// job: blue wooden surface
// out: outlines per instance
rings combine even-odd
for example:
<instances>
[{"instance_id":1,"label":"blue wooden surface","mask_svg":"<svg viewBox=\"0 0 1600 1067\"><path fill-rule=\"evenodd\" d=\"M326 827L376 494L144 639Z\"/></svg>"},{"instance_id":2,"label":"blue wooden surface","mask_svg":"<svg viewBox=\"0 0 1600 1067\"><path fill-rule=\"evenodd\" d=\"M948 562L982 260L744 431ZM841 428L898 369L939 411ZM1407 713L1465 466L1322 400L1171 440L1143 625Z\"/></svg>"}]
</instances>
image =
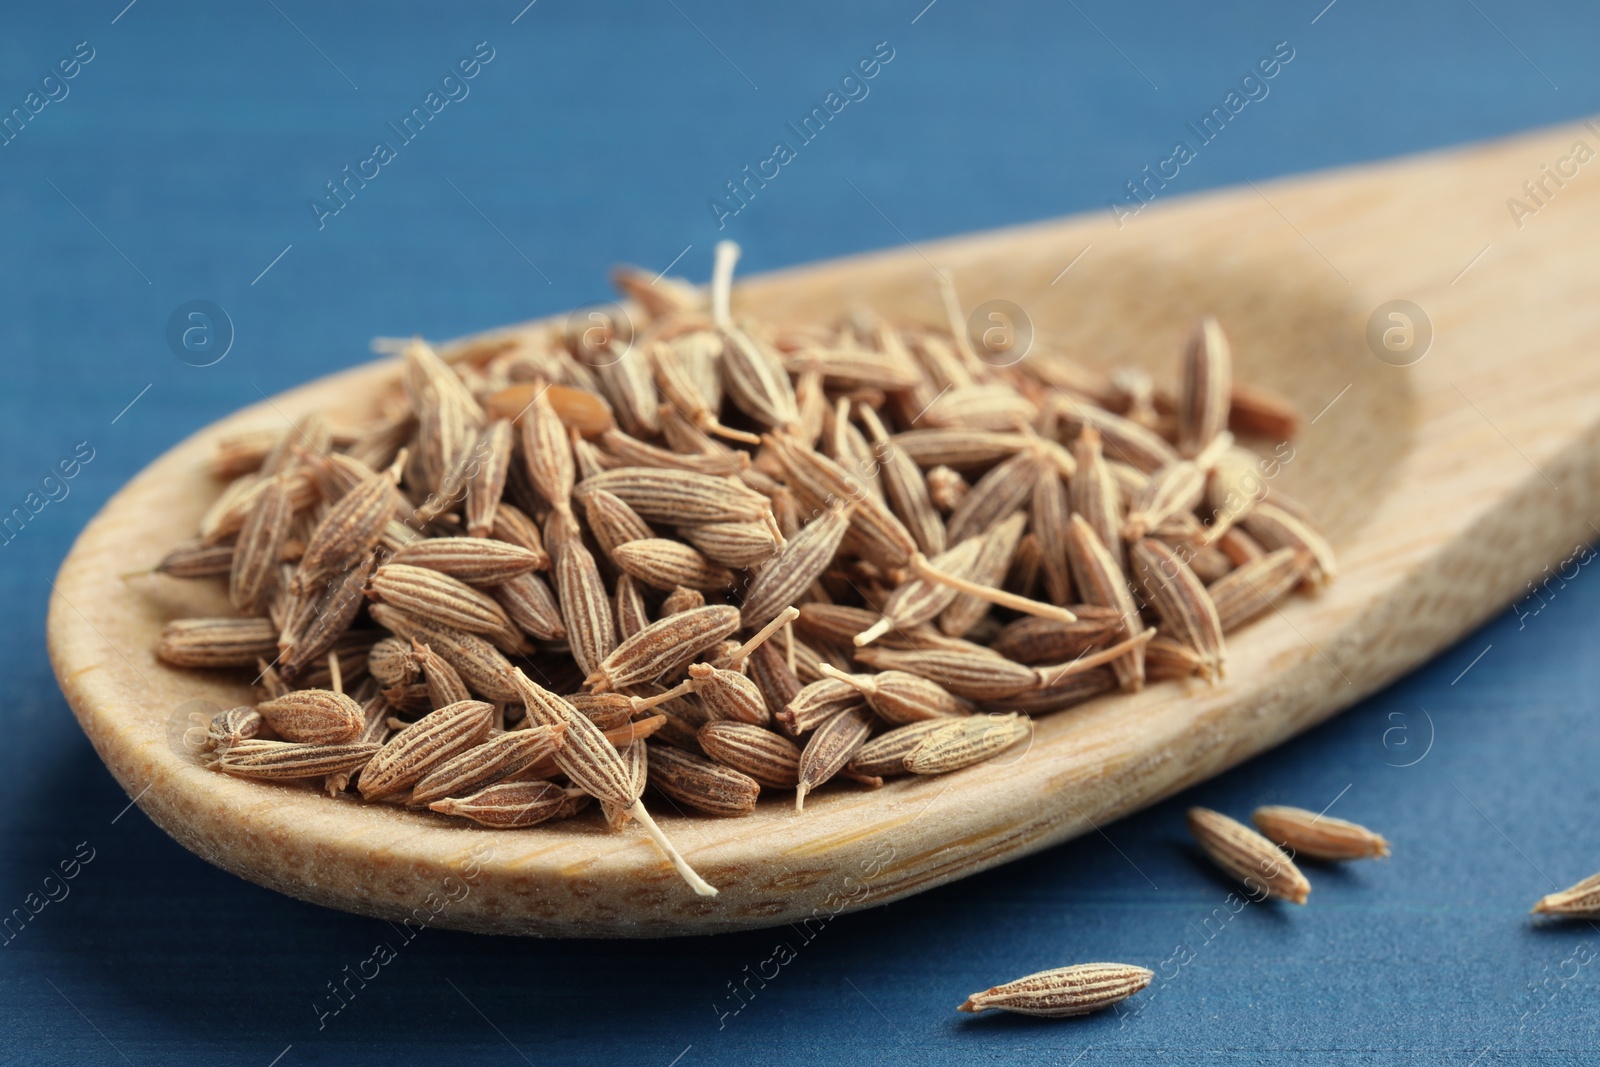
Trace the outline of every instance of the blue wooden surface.
<instances>
[{"instance_id":1,"label":"blue wooden surface","mask_svg":"<svg viewBox=\"0 0 1600 1067\"><path fill-rule=\"evenodd\" d=\"M1173 193L1400 154L1583 116L1600 97L1593 4L1488 0L1417 2L993 5L954 0L789 6L778 12L730 2L336 5L102 0L94 4L10 5L0 19L0 114L50 94L0 154L0 512L20 504L84 441L94 455L1 551L0 911L52 900L0 946L0 1059L7 1063L704 1064L1048 1062L1585 1062L1600 1039L1595 928L1530 922L1532 899L1600 868L1594 765L1600 589L1592 567L1467 639L1424 670L1270 756L1088 838L882 910L837 919L808 943L794 930L650 943L538 943L426 931L407 942L387 925L294 902L206 866L132 811L68 715L46 662L42 629L50 578L76 532L118 484L195 427L286 386L362 360L372 334L445 336L601 298L611 262L679 268L703 279L718 230L706 202L884 41L895 57L728 227L753 270L1104 206L1282 40L1296 57L1173 185ZM1194 801L1242 814L1261 801L1326 806L1381 827L1395 843L1392 862L1315 870L1312 906L1226 908L1228 886L1196 859L1180 815ZM1102 958L1142 962L1162 972L1131 1014L1063 1023L955 1015L965 993L1037 968ZM320 230L308 203L482 42L494 58ZM236 331L228 357L202 369L176 359L164 336L173 309L198 298L222 306ZM384 942L395 956L335 1014L329 992ZM739 1011L728 990L762 969L781 941L795 954ZM40 83L82 41L94 55L69 81Z\"/></svg>"}]
</instances>

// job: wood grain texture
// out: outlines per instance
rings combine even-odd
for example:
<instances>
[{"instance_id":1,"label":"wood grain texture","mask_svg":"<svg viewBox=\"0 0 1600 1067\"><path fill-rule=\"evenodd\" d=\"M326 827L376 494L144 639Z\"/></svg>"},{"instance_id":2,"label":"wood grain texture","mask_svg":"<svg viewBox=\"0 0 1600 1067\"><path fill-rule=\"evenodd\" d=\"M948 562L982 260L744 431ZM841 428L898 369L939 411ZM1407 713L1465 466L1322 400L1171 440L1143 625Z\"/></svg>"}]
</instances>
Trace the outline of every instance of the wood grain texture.
<instances>
[{"instance_id":1,"label":"wood grain texture","mask_svg":"<svg viewBox=\"0 0 1600 1067\"><path fill-rule=\"evenodd\" d=\"M1235 342L1237 380L1283 391L1316 419L1301 432L1280 483L1311 506L1341 553L1342 578L1316 599L1298 598L1233 637L1223 685L1163 684L1040 720L1031 747L949 777L896 781L874 793L841 786L811 796L802 815L777 794L743 820L661 816L662 827L722 895L695 898L636 826L611 834L595 819L508 833L468 828L434 816L331 800L314 792L228 779L201 768L180 742L191 701L227 707L247 698L240 679L167 669L152 656L159 625L174 616L225 612L225 592L157 577L123 582L117 574L151 563L189 532L218 487L203 470L217 436L324 407L340 410L395 367L374 364L322 380L241 412L183 442L132 480L85 530L59 573L48 626L54 669L81 725L115 777L153 820L198 855L254 881L310 901L386 918L482 931L557 936L662 936L774 925L893 900L1067 839L1214 775L1324 719L1418 664L1524 592L1525 582L1595 536L1600 499L1600 306L1586 289L1597 255L1576 233L1600 233L1600 183L1577 179L1521 231L1506 219L1505 197L1590 130L1575 126L1424 157L1157 204L1119 230L1102 214L860 257L746 280L736 288L736 305L779 320L831 315L859 300L892 315L937 319L930 263L951 270L967 307L998 297L1025 308L1039 337L1032 360L1060 350L1088 363L1136 362L1170 382L1184 336L1200 313L1215 312ZM1415 301L1430 315L1436 337L1426 359L1402 370L1376 360L1363 339L1371 310L1394 297ZM1504 234L1465 275L1491 226Z\"/></svg>"}]
</instances>

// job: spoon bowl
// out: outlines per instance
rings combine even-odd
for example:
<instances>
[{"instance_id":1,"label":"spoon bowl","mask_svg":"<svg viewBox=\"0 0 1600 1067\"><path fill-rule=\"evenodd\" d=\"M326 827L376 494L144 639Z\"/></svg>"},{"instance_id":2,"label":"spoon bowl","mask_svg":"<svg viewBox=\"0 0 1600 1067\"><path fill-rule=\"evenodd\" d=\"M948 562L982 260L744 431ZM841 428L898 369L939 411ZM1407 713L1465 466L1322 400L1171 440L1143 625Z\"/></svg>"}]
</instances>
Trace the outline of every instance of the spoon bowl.
<instances>
[{"instance_id":1,"label":"spoon bowl","mask_svg":"<svg viewBox=\"0 0 1600 1067\"><path fill-rule=\"evenodd\" d=\"M904 897L1052 845L1148 805L1270 748L1390 682L1510 603L1533 577L1600 532L1588 522L1600 507L1600 362L1592 354L1600 305L1580 284L1599 264L1600 188L1576 183L1522 232L1506 223L1502 200L1527 171L1588 133L1573 127L1407 160L1155 204L1121 228L1104 213L855 257L741 280L735 306L776 322L824 320L863 303L893 320L941 321L934 266L949 272L968 309L1006 300L1011 324L1030 323L1034 344L1021 359L1138 365L1171 382L1185 335L1199 315L1216 314L1233 340L1237 380L1288 395L1307 416L1272 482L1306 503L1339 551L1343 577L1316 598L1297 597L1229 639L1229 675L1219 685L1162 683L1039 719L1031 744L949 776L893 780L878 791L839 786L812 795L800 814L785 795L764 798L753 815L733 820L660 812L661 826L721 895L697 898L636 825L614 833L588 817L516 832L475 828L441 817L207 771L190 739L212 712L252 700L244 676L170 669L153 657L161 626L174 617L232 614L219 584L118 576L157 559L188 535L220 488L206 465L220 438L322 408L351 423L367 414L360 402L398 372L388 361L334 374L200 430L133 478L84 530L58 574L48 622L52 664L77 719L114 776L154 821L197 855L253 881L312 902L412 924L541 936L665 936L806 922ZM1409 349L1382 345L1388 301L1424 308Z\"/></svg>"}]
</instances>

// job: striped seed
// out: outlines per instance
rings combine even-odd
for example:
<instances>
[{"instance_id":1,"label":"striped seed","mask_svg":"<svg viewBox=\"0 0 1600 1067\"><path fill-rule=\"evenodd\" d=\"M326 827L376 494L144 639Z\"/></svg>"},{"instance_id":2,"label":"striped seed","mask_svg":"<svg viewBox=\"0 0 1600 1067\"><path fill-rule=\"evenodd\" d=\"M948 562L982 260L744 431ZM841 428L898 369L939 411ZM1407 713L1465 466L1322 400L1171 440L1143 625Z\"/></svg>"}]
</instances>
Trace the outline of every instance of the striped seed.
<instances>
[{"instance_id":1,"label":"striped seed","mask_svg":"<svg viewBox=\"0 0 1600 1067\"><path fill-rule=\"evenodd\" d=\"M1600 918L1600 875L1593 875L1564 890L1544 896L1531 909L1533 913L1576 919L1591 919Z\"/></svg>"},{"instance_id":2,"label":"striped seed","mask_svg":"<svg viewBox=\"0 0 1600 1067\"><path fill-rule=\"evenodd\" d=\"M905 755L903 762L906 770L918 774L940 774L963 768L987 759L1031 735L1032 723L1027 717L1013 713L1007 715L993 714L969 716L955 720L930 733L914 748Z\"/></svg>"},{"instance_id":3,"label":"striped seed","mask_svg":"<svg viewBox=\"0 0 1600 1067\"><path fill-rule=\"evenodd\" d=\"M472 450L474 460L467 483L465 518L469 536L482 538L490 536L495 522L496 513L503 495L514 448L514 436L511 422L498 418L482 431Z\"/></svg>"},{"instance_id":4,"label":"striped seed","mask_svg":"<svg viewBox=\"0 0 1600 1067\"><path fill-rule=\"evenodd\" d=\"M612 557L618 546L629 542L657 537L647 522L616 495L603 490L596 489L584 495L585 513L590 529L603 553Z\"/></svg>"},{"instance_id":5,"label":"striped seed","mask_svg":"<svg viewBox=\"0 0 1600 1067\"><path fill-rule=\"evenodd\" d=\"M1187 821L1190 832L1216 865L1253 891L1303 905L1312 887L1287 854L1265 837L1235 820L1212 810L1197 807L1189 809Z\"/></svg>"},{"instance_id":6,"label":"striped seed","mask_svg":"<svg viewBox=\"0 0 1600 1067\"><path fill-rule=\"evenodd\" d=\"M450 664L473 692L494 701L516 701L516 692L503 677L510 664L499 650L478 635L419 620L388 605L374 603L368 611L378 624L407 640L419 640L427 644Z\"/></svg>"},{"instance_id":7,"label":"striped seed","mask_svg":"<svg viewBox=\"0 0 1600 1067\"><path fill-rule=\"evenodd\" d=\"M228 668L253 666L259 658L273 659L278 655L277 630L270 619L199 618L175 620L164 625L156 655L170 666L193 668Z\"/></svg>"},{"instance_id":8,"label":"striped seed","mask_svg":"<svg viewBox=\"0 0 1600 1067\"><path fill-rule=\"evenodd\" d=\"M376 642L368 655L368 672L381 686L388 687L408 685L417 681L420 676L420 670L408 644L395 637L387 637Z\"/></svg>"},{"instance_id":9,"label":"striped seed","mask_svg":"<svg viewBox=\"0 0 1600 1067\"><path fill-rule=\"evenodd\" d=\"M1306 554L1309 562L1305 582L1313 589L1321 588L1332 581L1338 574L1336 558L1329 542L1303 519L1281 506L1261 501L1242 520L1245 530L1266 549L1294 548Z\"/></svg>"},{"instance_id":10,"label":"striped seed","mask_svg":"<svg viewBox=\"0 0 1600 1067\"><path fill-rule=\"evenodd\" d=\"M575 491L580 498L593 489L605 490L620 498L645 520L670 524L695 525L710 523L763 521L770 508L766 498L728 478L688 471L655 469L644 467L622 467L584 480Z\"/></svg>"},{"instance_id":11,"label":"striped seed","mask_svg":"<svg viewBox=\"0 0 1600 1067\"><path fill-rule=\"evenodd\" d=\"M1122 530L1122 538L1131 542L1143 538L1173 516L1192 511L1206 491L1206 475L1197 464L1187 461L1179 461L1154 473L1147 485L1129 501L1129 512Z\"/></svg>"},{"instance_id":12,"label":"striped seed","mask_svg":"<svg viewBox=\"0 0 1600 1067\"><path fill-rule=\"evenodd\" d=\"M331 506L313 531L293 580L298 589L308 589L326 576L344 572L375 548L396 508L396 496L391 479L387 473L375 473L366 477Z\"/></svg>"},{"instance_id":13,"label":"striped seed","mask_svg":"<svg viewBox=\"0 0 1600 1067\"><path fill-rule=\"evenodd\" d=\"M843 770L871 732L873 720L871 712L863 706L840 712L818 727L807 742L801 754L796 792L796 811L803 810L805 796Z\"/></svg>"},{"instance_id":14,"label":"striped seed","mask_svg":"<svg viewBox=\"0 0 1600 1067\"><path fill-rule=\"evenodd\" d=\"M592 674L617 646L617 634L608 596L597 563L579 538L563 545L556 563L557 595L572 656L584 674Z\"/></svg>"},{"instance_id":15,"label":"striped seed","mask_svg":"<svg viewBox=\"0 0 1600 1067\"><path fill-rule=\"evenodd\" d=\"M1068 1017L1093 1013L1120 1002L1144 989L1154 979L1154 972L1144 968L1121 963L1086 963L1039 972L971 995L957 1010L975 1014L991 1008L1040 1017Z\"/></svg>"},{"instance_id":16,"label":"striped seed","mask_svg":"<svg viewBox=\"0 0 1600 1067\"><path fill-rule=\"evenodd\" d=\"M230 575L233 566L234 546L230 544L208 545L198 540L181 546L168 553L153 569L157 573L177 578L195 578L224 577Z\"/></svg>"},{"instance_id":17,"label":"striped seed","mask_svg":"<svg viewBox=\"0 0 1600 1067\"><path fill-rule=\"evenodd\" d=\"M357 785L364 799L369 801L397 797L458 755L475 747L486 739L494 720L494 706L484 702L467 700L435 710L399 731L363 770Z\"/></svg>"},{"instance_id":18,"label":"striped seed","mask_svg":"<svg viewBox=\"0 0 1600 1067\"><path fill-rule=\"evenodd\" d=\"M468 700L472 697L467 686L455 669L427 645L419 641L413 641L413 657L424 679L431 708L436 709Z\"/></svg>"},{"instance_id":19,"label":"striped seed","mask_svg":"<svg viewBox=\"0 0 1600 1067\"><path fill-rule=\"evenodd\" d=\"M490 596L446 574L423 567L391 563L376 568L369 583L369 594L373 599L388 603L420 619L484 635L504 650L515 650L521 643L520 636L505 609Z\"/></svg>"},{"instance_id":20,"label":"striped seed","mask_svg":"<svg viewBox=\"0 0 1600 1067\"><path fill-rule=\"evenodd\" d=\"M1205 587L1182 558L1162 542L1147 538L1130 547L1130 561L1137 579L1159 615L1166 633L1193 647L1201 655L1203 676L1214 681L1223 675L1225 652L1223 630L1217 611Z\"/></svg>"},{"instance_id":21,"label":"striped seed","mask_svg":"<svg viewBox=\"0 0 1600 1067\"><path fill-rule=\"evenodd\" d=\"M323 744L338 744L353 741L361 734L366 722L360 705L343 693L305 688L259 704L257 710L274 732L287 741Z\"/></svg>"},{"instance_id":22,"label":"striped seed","mask_svg":"<svg viewBox=\"0 0 1600 1067\"><path fill-rule=\"evenodd\" d=\"M1042 471L1033 489L1028 519L1030 530L1039 544L1042 577L1046 598L1052 603L1064 606L1071 602L1073 594L1070 569L1067 558L1066 540L1071 511L1068 490L1056 471Z\"/></svg>"},{"instance_id":23,"label":"striped seed","mask_svg":"<svg viewBox=\"0 0 1600 1067\"><path fill-rule=\"evenodd\" d=\"M1088 603L1115 610L1122 621L1124 634L1135 637L1144 627L1121 567L1097 534L1081 515L1074 513L1069 526L1068 553L1078 591ZM1143 653L1141 648L1112 664L1123 690L1136 690L1142 687L1144 675Z\"/></svg>"},{"instance_id":24,"label":"striped seed","mask_svg":"<svg viewBox=\"0 0 1600 1067\"><path fill-rule=\"evenodd\" d=\"M617 579L613 610L613 617L619 639L627 639L646 627L652 622L638 582L629 574L623 573Z\"/></svg>"},{"instance_id":25,"label":"striped seed","mask_svg":"<svg viewBox=\"0 0 1600 1067\"><path fill-rule=\"evenodd\" d=\"M848 674L824 663L822 670L825 676L848 684L862 693L869 707L888 723L900 725L927 720L943 720L970 715L972 711L970 703L947 692L935 682L904 671L887 670L872 674Z\"/></svg>"},{"instance_id":26,"label":"striped seed","mask_svg":"<svg viewBox=\"0 0 1600 1067\"><path fill-rule=\"evenodd\" d=\"M252 613L260 606L269 589L291 528L292 502L286 479L274 476L253 502L232 553L229 589L230 601L239 610Z\"/></svg>"},{"instance_id":27,"label":"striped seed","mask_svg":"<svg viewBox=\"0 0 1600 1067\"><path fill-rule=\"evenodd\" d=\"M950 543L955 544L986 533L1001 521L1021 509L1033 493L1035 482L1044 475L1046 468L1037 452L1031 449L1017 453L994 467L975 483L950 518L947 527L947 536Z\"/></svg>"},{"instance_id":28,"label":"striped seed","mask_svg":"<svg viewBox=\"0 0 1600 1067\"><path fill-rule=\"evenodd\" d=\"M227 749L212 767L233 776L266 780L311 778L343 773L349 774L361 769L380 751L380 745L362 742L326 744L285 742L255 738L240 741Z\"/></svg>"},{"instance_id":29,"label":"striped seed","mask_svg":"<svg viewBox=\"0 0 1600 1067\"><path fill-rule=\"evenodd\" d=\"M862 650L856 658L879 670L901 670L933 681L955 696L979 701L1004 699L1040 685L1037 669L1007 660L979 646L973 646L971 651L952 648L901 650L874 647Z\"/></svg>"},{"instance_id":30,"label":"striped seed","mask_svg":"<svg viewBox=\"0 0 1600 1067\"><path fill-rule=\"evenodd\" d=\"M1265 614L1275 602L1289 594L1303 579L1309 558L1294 548L1286 546L1239 566L1209 585L1206 590L1214 605L1223 632L1229 632Z\"/></svg>"},{"instance_id":31,"label":"striped seed","mask_svg":"<svg viewBox=\"0 0 1600 1067\"><path fill-rule=\"evenodd\" d=\"M611 558L621 570L657 589L670 590L681 587L708 592L724 591L733 585L734 577L731 571L713 563L692 547L675 540L659 538L648 538L617 545L611 553Z\"/></svg>"},{"instance_id":32,"label":"striped seed","mask_svg":"<svg viewBox=\"0 0 1600 1067\"><path fill-rule=\"evenodd\" d=\"M818 680L808 683L774 716L781 728L793 738L809 732L845 711L864 707L866 702L860 687L853 681L842 681L833 677L820 677ZM860 685L867 684L864 676Z\"/></svg>"},{"instance_id":33,"label":"striped seed","mask_svg":"<svg viewBox=\"0 0 1600 1067\"><path fill-rule=\"evenodd\" d=\"M225 750L243 741L256 737L265 721L256 709L249 707L238 707L216 713L206 727L206 746L219 751Z\"/></svg>"},{"instance_id":34,"label":"striped seed","mask_svg":"<svg viewBox=\"0 0 1600 1067\"><path fill-rule=\"evenodd\" d=\"M495 782L512 776L549 757L561 746L566 727L564 723L502 733L438 765L416 783L409 801L412 805L425 806L450 797L466 797Z\"/></svg>"},{"instance_id":35,"label":"striped seed","mask_svg":"<svg viewBox=\"0 0 1600 1067\"><path fill-rule=\"evenodd\" d=\"M722 604L682 612L657 621L620 644L591 673L584 683L597 690L621 688L654 680L680 668L737 630L739 625L739 610Z\"/></svg>"},{"instance_id":36,"label":"striped seed","mask_svg":"<svg viewBox=\"0 0 1600 1067\"><path fill-rule=\"evenodd\" d=\"M768 524L756 522L718 523L678 528L677 534L700 550L706 557L724 566L739 569L755 567L772 559L780 550Z\"/></svg>"},{"instance_id":37,"label":"striped seed","mask_svg":"<svg viewBox=\"0 0 1600 1067\"><path fill-rule=\"evenodd\" d=\"M492 586L541 568L541 554L514 544L482 537L436 537L416 541L395 553L388 563L424 568L442 573L471 586Z\"/></svg>"},{"instance_id":38,"label":"striped seed","mask_svg":"<svg viewBox=\"0 0 1600 1067\"><path fill-rule=\"evenodd\" d=\"M489 588L514 625L523 633L539 641L560 641L567 637L566 625L555 597L543 577L535 573L526 573Z\"/></svg>"},{"instance_id":39,"label":"striped seed","mask_svg":"<svg viewBox=\"0 0 1600 1067\"><path fill-rule=\"evenodd\" d=\"M428 804L432 810L444 814L467 818L484 825L500 829L522 828L535 825L561 816L573 792L546 781L522 781L494 784L460 799L437 799Z\"/></svg>"},{"instance_id":40,"label":"striped seed","mask_svg":"<svg viewBox=\"0 0 1600 1067\"><path fill-rule=\"evenodd\" d=\"M752 584L741 609L742 625L749 627L761 626L790 606L830 565L851 524L842 510L824 511L787 542L780 552L764 566Z\"/></svg>"},{"instance_id":41,"label":"striped seed","mask_svg":"<svg viewBox=\"0 0 1600 1067\"><path fill-rule=\"evenodd\" d=\"M512 669L508 676L526 706L530 718L535 724L550 725L565 723L567 728L563 745L555 754L556 763L577 788L601 801L625 808L644 827L684 880L701 896L715 896L717 891L694 871L665 836L633 792L633 776L614 745L598 727L561 698L530 681L520 669Z\"/></svg>"},{"instance_id":42,"label":"striped seed","mask_svg":"<svg viewBox=\"0 0 1600 1067\"><path fill-rule=\"evenodd\" d=\"M673 800L709 814L724 816L742 816L753 812L761 787L755 779L735 769L669 746L657 745L650 752L648 772L649 784Z\"/></svg>"},{"instance_id":43,"label":"striped seed","mask_svg":"<svg viewBox=\"0 0 1600 1067\"><path fill-rule=\"evenodd\" d=\"M763 727L737 721L711 721L697 731L697 739L702 750L712 759L751 778L761 786L778 789L794 789L798 782L801 751L793 742Z\"/></svg>"},{"instance_id":44,"label":"striped seed","mask_svg":"<svg viewBox=\"0 0 1600 1067\"><path fill-rule=\"evenodd\" d=\"M689 665L688 672L694 692L713 721L721 720L763 725L771 723L771 715L762 696L760 688L750 678L731 670L722 670L705 663L697 663Z\"/></svg>"},{"instance_id":45,"label":"striped seed","mask_svg":"<svg viewBox=\"0 0 1600 1067\"><path fill-rule=\"evenodd\" d=\"M978 539L980 546L967 577L979 585L996 588L1002 584L1018 553L1030 516L1019 511L1001 521ZM938 621L939 629L949 636L960 636L969 632L988 615L990 605L987 600L969 593L961 593L942 610ZM1059 482L1052 472L1042 471L1040 477L1042 483ZM1067 566L1063 555L1058 562L1062 568Z\"/></svg>"},{"instance_id":46,"label":"striped seed","mask_svg":"<svg viewBox=\"0 0 1600 1067\"><path fill-rule=\"evenodd\" d=\"M1294 807L1284 806L1262 806L1253 811L1252 820L1267 839L1291 849L1294 854L1308 856L1314 859L1336 861L1388 857L1389 843L1380 835L1356 823Z\"/></svg>"},{"instance_id":47,"label":"striped seed","mask_svg":"<svg viewBox=\"0 0 1600 1067\"><path fill-rule=\"evenodd\" d=\"M1179 451L1186 456L1195 456L1228 426L1232 392L1231 347L1217 320L1209 314L1197 324L1185 347L1177 412Z\"/></svg>"},{"instance_id":48,"label":"striped seed","mask_svg":"<svg viewBox=\"0 0 1600 1067\"><path fill-rule=\"evenodd\" d=\"M948 724L948 719L929 719L898 726L866 741L856 752L846 768L860 775L880 778L906 774L905 757L930 735Z\"/></svg>"}]
</instances>

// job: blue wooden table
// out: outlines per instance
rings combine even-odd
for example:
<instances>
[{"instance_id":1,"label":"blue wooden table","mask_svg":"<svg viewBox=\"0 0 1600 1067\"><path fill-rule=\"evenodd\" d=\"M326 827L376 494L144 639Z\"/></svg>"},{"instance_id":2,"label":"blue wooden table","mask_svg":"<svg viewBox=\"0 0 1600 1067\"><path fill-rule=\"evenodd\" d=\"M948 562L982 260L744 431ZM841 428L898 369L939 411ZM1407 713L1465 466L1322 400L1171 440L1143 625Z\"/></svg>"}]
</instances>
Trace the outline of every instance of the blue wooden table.
<instances>
[{"instance_id":1,"label":"blue wooden table","mask_svg":"<svg viewBox=\"0 0 1600 1067\"><path fill-rule=\"evenodd\" d=\"M791 6L779 12L717 0L358 5L100 0L11 6L0 23L0 513L26 509L1 538L0 912L0 1060L11 1064L544 1064L1075 1063L1581 1063L1600 1044L1600 931L1529 921L1532 900L1600 868L1595 752L1600 748L1600 575L1584 564L1394 687L1272 754L1083 840L883 909L838 919L809 941L795 929L646 943L531 942L396 928L298 903L209 868L153 827L106 774L67 712L47 665L42 630L51 577L76 532L124 479L197 426L304 379L365 360L373 334L446 336L597 300L616 260L705 278L716 238L739 239L752 270L1085 210L1103 210L1234 89L1249 99L1162 195L1406 153L1584 116L1600 99L1600 10L1580 2L1105 3L994 5L952 0ZM1261 802L1293 802L1374 824L1394 841L1392 861L1315 871L1312 906L1227 908L1228 885L1196 858L1180 815L1190 802L1242 813ZM956 1015L966 993L1035 969L1098 958L1145 963L1159 975L1126 1013L1064 1023ZM1241 80L1273 54L1292 56L1268 82ZM730 199L747 166L771 177Z\"/></svg>"}]
</instances>

